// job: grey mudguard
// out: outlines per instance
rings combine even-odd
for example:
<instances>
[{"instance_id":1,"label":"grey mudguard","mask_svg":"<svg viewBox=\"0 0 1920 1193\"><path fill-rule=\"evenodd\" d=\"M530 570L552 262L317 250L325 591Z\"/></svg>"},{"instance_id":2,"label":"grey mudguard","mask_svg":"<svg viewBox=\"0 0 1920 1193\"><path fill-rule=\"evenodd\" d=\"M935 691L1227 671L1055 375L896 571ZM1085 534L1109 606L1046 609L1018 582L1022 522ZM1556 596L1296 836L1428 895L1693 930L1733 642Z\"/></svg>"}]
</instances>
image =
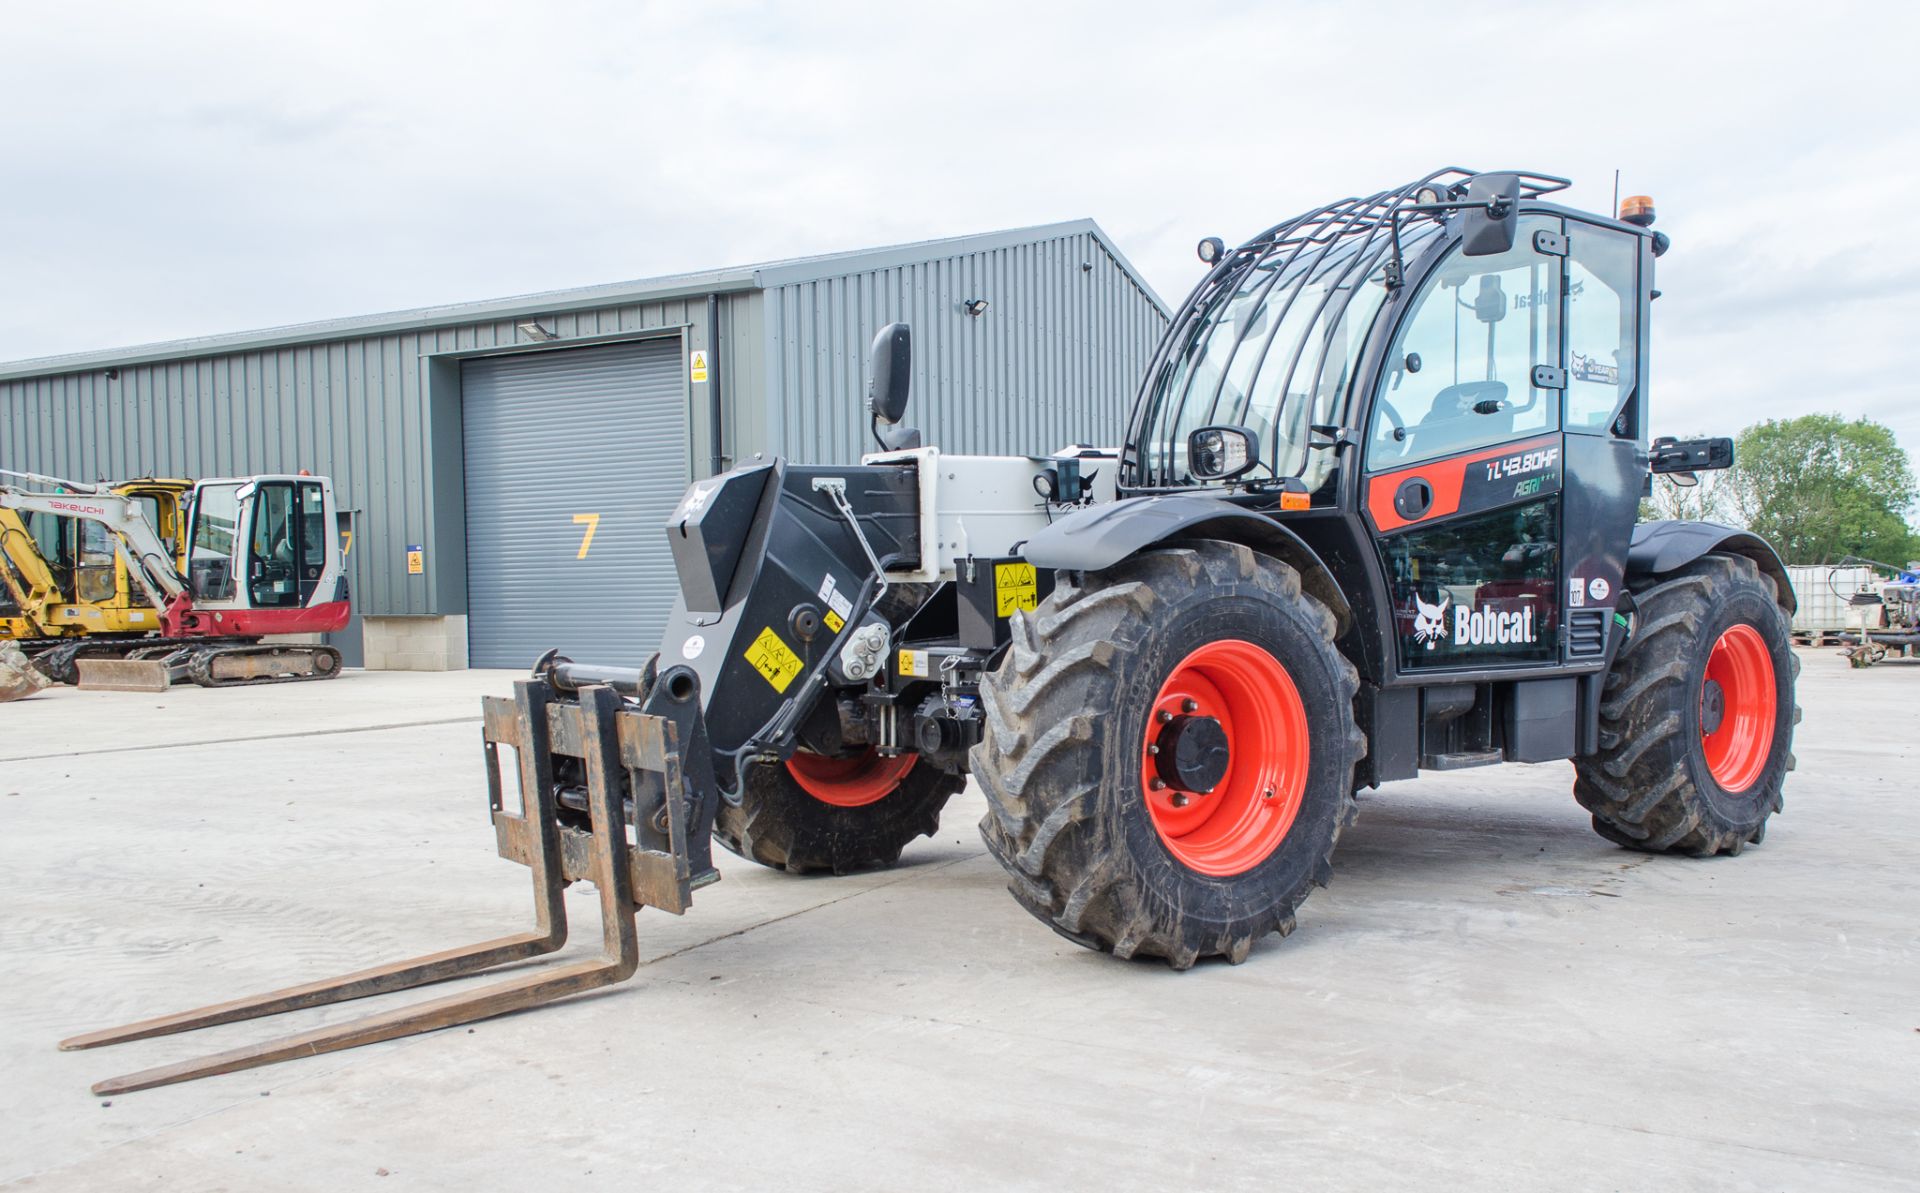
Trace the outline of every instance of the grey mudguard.
<instances>
[{"instance_id":1,"label":"grey mudguard","mask_svg":"<svg viewBox=\"0 0 1920 1193\"><path fill-rule=\"evenodd\" d=\"M1303 587L1332 609L1343 631L1351 618L1347 600L1325 565L1304 541L1274 518L1210 496L1190 494L1173 494L1131 498L1087 507L1057 519L1016 550L1031 563L1056 570L1097 571L1113 565L1143 549L1171 540L1212 539L1237 542L1286 561L1300 571Z\"/></svg>"},{"instance_id":2,"label":"grey mudguard","mask_svg":"<svg viewBox=\"0 0 1920 1193\"><path fill-rule=\"evenodd\" d=\"M1797 609L1797 598L1781 559L1766 540L1746 530L1708 522L1657 520L1635 525L1627 559L1628 574L1656 575L1671 572L1709 553L1741 555L1753 559L1760 569L1776 581L1781 602L1790 614Z\"/></svg>"}]
</instances>

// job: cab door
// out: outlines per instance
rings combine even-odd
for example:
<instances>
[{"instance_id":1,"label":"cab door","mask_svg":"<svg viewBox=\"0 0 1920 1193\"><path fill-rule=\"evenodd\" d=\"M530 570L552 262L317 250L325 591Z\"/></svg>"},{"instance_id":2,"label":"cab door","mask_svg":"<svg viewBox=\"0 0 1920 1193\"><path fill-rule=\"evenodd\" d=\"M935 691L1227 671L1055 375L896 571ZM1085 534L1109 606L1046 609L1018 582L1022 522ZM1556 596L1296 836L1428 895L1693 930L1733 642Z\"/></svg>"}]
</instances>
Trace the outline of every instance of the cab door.
<instances>
[{"instance_id":1,"label":"cab door","mask_svg":"<svg viewBox=\"0 0 1920 1193\"><path fill-rule=\"evenodd\" d=\"M1560 218L1535 214L1520 218L1513 248L1499 255L1468 257L1456 247L1426 275L1400 317L1368 420L1363 501L1392 603L1399 673L1539 667L1558 663L1563 609L1563 317L1566 235Z\"/></svg>"},{"instance_id":2,"label":"cab door","mask_svg":"<svg viewBox=\"0 0 1920 1193\"><path fill-rule=\"evenodd\" d=\"M1567 380L1564 421L1565 468L1575 482L1566 489L1563 532L1568 631L1564 654L1570 664L1604 658L1625 573L1625 557L1647 476L1643 396L1647 366L1644 333L1653 262L1649 238L1620 228L1569 220L1567 270Z\"/></svg>"}]
</instances>

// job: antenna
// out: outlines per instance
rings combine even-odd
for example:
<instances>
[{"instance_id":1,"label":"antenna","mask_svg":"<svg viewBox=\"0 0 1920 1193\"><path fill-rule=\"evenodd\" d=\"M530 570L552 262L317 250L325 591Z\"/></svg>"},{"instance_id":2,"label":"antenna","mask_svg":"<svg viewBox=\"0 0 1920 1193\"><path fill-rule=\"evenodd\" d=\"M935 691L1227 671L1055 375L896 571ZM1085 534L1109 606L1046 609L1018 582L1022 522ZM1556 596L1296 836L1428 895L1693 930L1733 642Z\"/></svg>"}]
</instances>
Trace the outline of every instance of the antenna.
<instances>
[{"instance_id":1,"label":"antenna","mask_svg":"<svg viewBox=\"0 0 1920 1193\"><path fill-rule=\"evenodd\" d=\"M1611 214L1616 218L1618 217L1619 207L1620 181L1620 171L1617 167L1614 172L1614 177L1613 200Z\"/></svg>"}]
</instances>

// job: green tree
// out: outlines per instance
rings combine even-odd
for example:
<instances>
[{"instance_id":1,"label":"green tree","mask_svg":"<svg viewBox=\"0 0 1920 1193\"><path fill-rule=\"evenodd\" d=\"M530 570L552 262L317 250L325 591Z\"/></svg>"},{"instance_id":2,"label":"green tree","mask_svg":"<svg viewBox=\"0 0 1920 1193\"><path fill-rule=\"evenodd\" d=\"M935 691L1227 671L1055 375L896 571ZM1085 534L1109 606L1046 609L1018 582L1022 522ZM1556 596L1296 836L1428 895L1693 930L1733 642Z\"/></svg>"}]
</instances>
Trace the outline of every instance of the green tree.
<instances>
[{"instance_id":1,"label":"green tree","mask_svg":"<svg viewBox=\"0 0 1920 1193\"><path fill-rule=\"evenodd\" d=\"M1850 553L1899 564L1914 556L1917 541L1904 516L1914 500L1916 484L1908 459L1889 428L1864 418L1848 421L1834 414L1811 414L1783 420L1769 420L1749 427L1737 437L1735 466L1726 482L1732 507L1749 528L1768 539L1790 564L1828 563Z\"/></svg>"}]
</instances>

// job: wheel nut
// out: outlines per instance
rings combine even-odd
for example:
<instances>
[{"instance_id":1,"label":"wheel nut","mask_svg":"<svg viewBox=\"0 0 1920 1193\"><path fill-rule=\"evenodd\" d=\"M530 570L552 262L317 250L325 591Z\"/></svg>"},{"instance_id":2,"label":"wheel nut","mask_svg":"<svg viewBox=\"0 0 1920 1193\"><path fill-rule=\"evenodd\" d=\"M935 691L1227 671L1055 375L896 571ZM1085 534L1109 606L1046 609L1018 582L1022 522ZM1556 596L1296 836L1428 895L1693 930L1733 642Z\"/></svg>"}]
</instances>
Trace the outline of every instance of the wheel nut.
<instances>
[{"instance_id":1,"label":"wheel nut","mask_svg":"<svg viewBox=\"0 0 1920 1193\"><path fill-rule=\"evenodd\" d=\"M1156 715L1156 720L1163 724L1171 722L1172 718L1171 712L1164 710L1160 710Z\"/></svg>"},{"instance_id":2,"label":"wheel nut","mask_svg":"<svg viewBox=\"0 0 1920 1193\"><path fill-rule=\"evenodd\" d=\"M1187 713L1192 713L1197 711L1198 706L1195 700L1189 698L1182 701L1182 710Z\"/></svg>"},{"instance_id":3,"label":"wheel nut","mask_svg":"<svg viewBox=\"0 0 1920 1193\"><path fill-rule=\"evenodd\" d=\"M1189 802L1189 798L1184 794L1175 792L1171 798L1172 805L1177 808L1182 808L1187 806Z\"/></svg>"},{"instance_id":4,"label":"wheel nut","mask_svg":"<svg viewBox=\"0 0 1920 1193\"><path fill-rule=\"evenodd\" d=\"M1158 791L1164 789L1166 785L1164 781L1158 778L1152 778L1149 785L1151 790Z\"/></svg>"},{"instance_id":5,"label":"wheel nut","mask_svg":"<svg viewBox=\"0 0 1920 1193\"><path fill-rule=\"evenodd\" d=\"M1150 756L1157 756L1160 752L1160 747L1156 744L1149 744L1146 749L1146 753Z\"/></svg>"}]
</instances>

